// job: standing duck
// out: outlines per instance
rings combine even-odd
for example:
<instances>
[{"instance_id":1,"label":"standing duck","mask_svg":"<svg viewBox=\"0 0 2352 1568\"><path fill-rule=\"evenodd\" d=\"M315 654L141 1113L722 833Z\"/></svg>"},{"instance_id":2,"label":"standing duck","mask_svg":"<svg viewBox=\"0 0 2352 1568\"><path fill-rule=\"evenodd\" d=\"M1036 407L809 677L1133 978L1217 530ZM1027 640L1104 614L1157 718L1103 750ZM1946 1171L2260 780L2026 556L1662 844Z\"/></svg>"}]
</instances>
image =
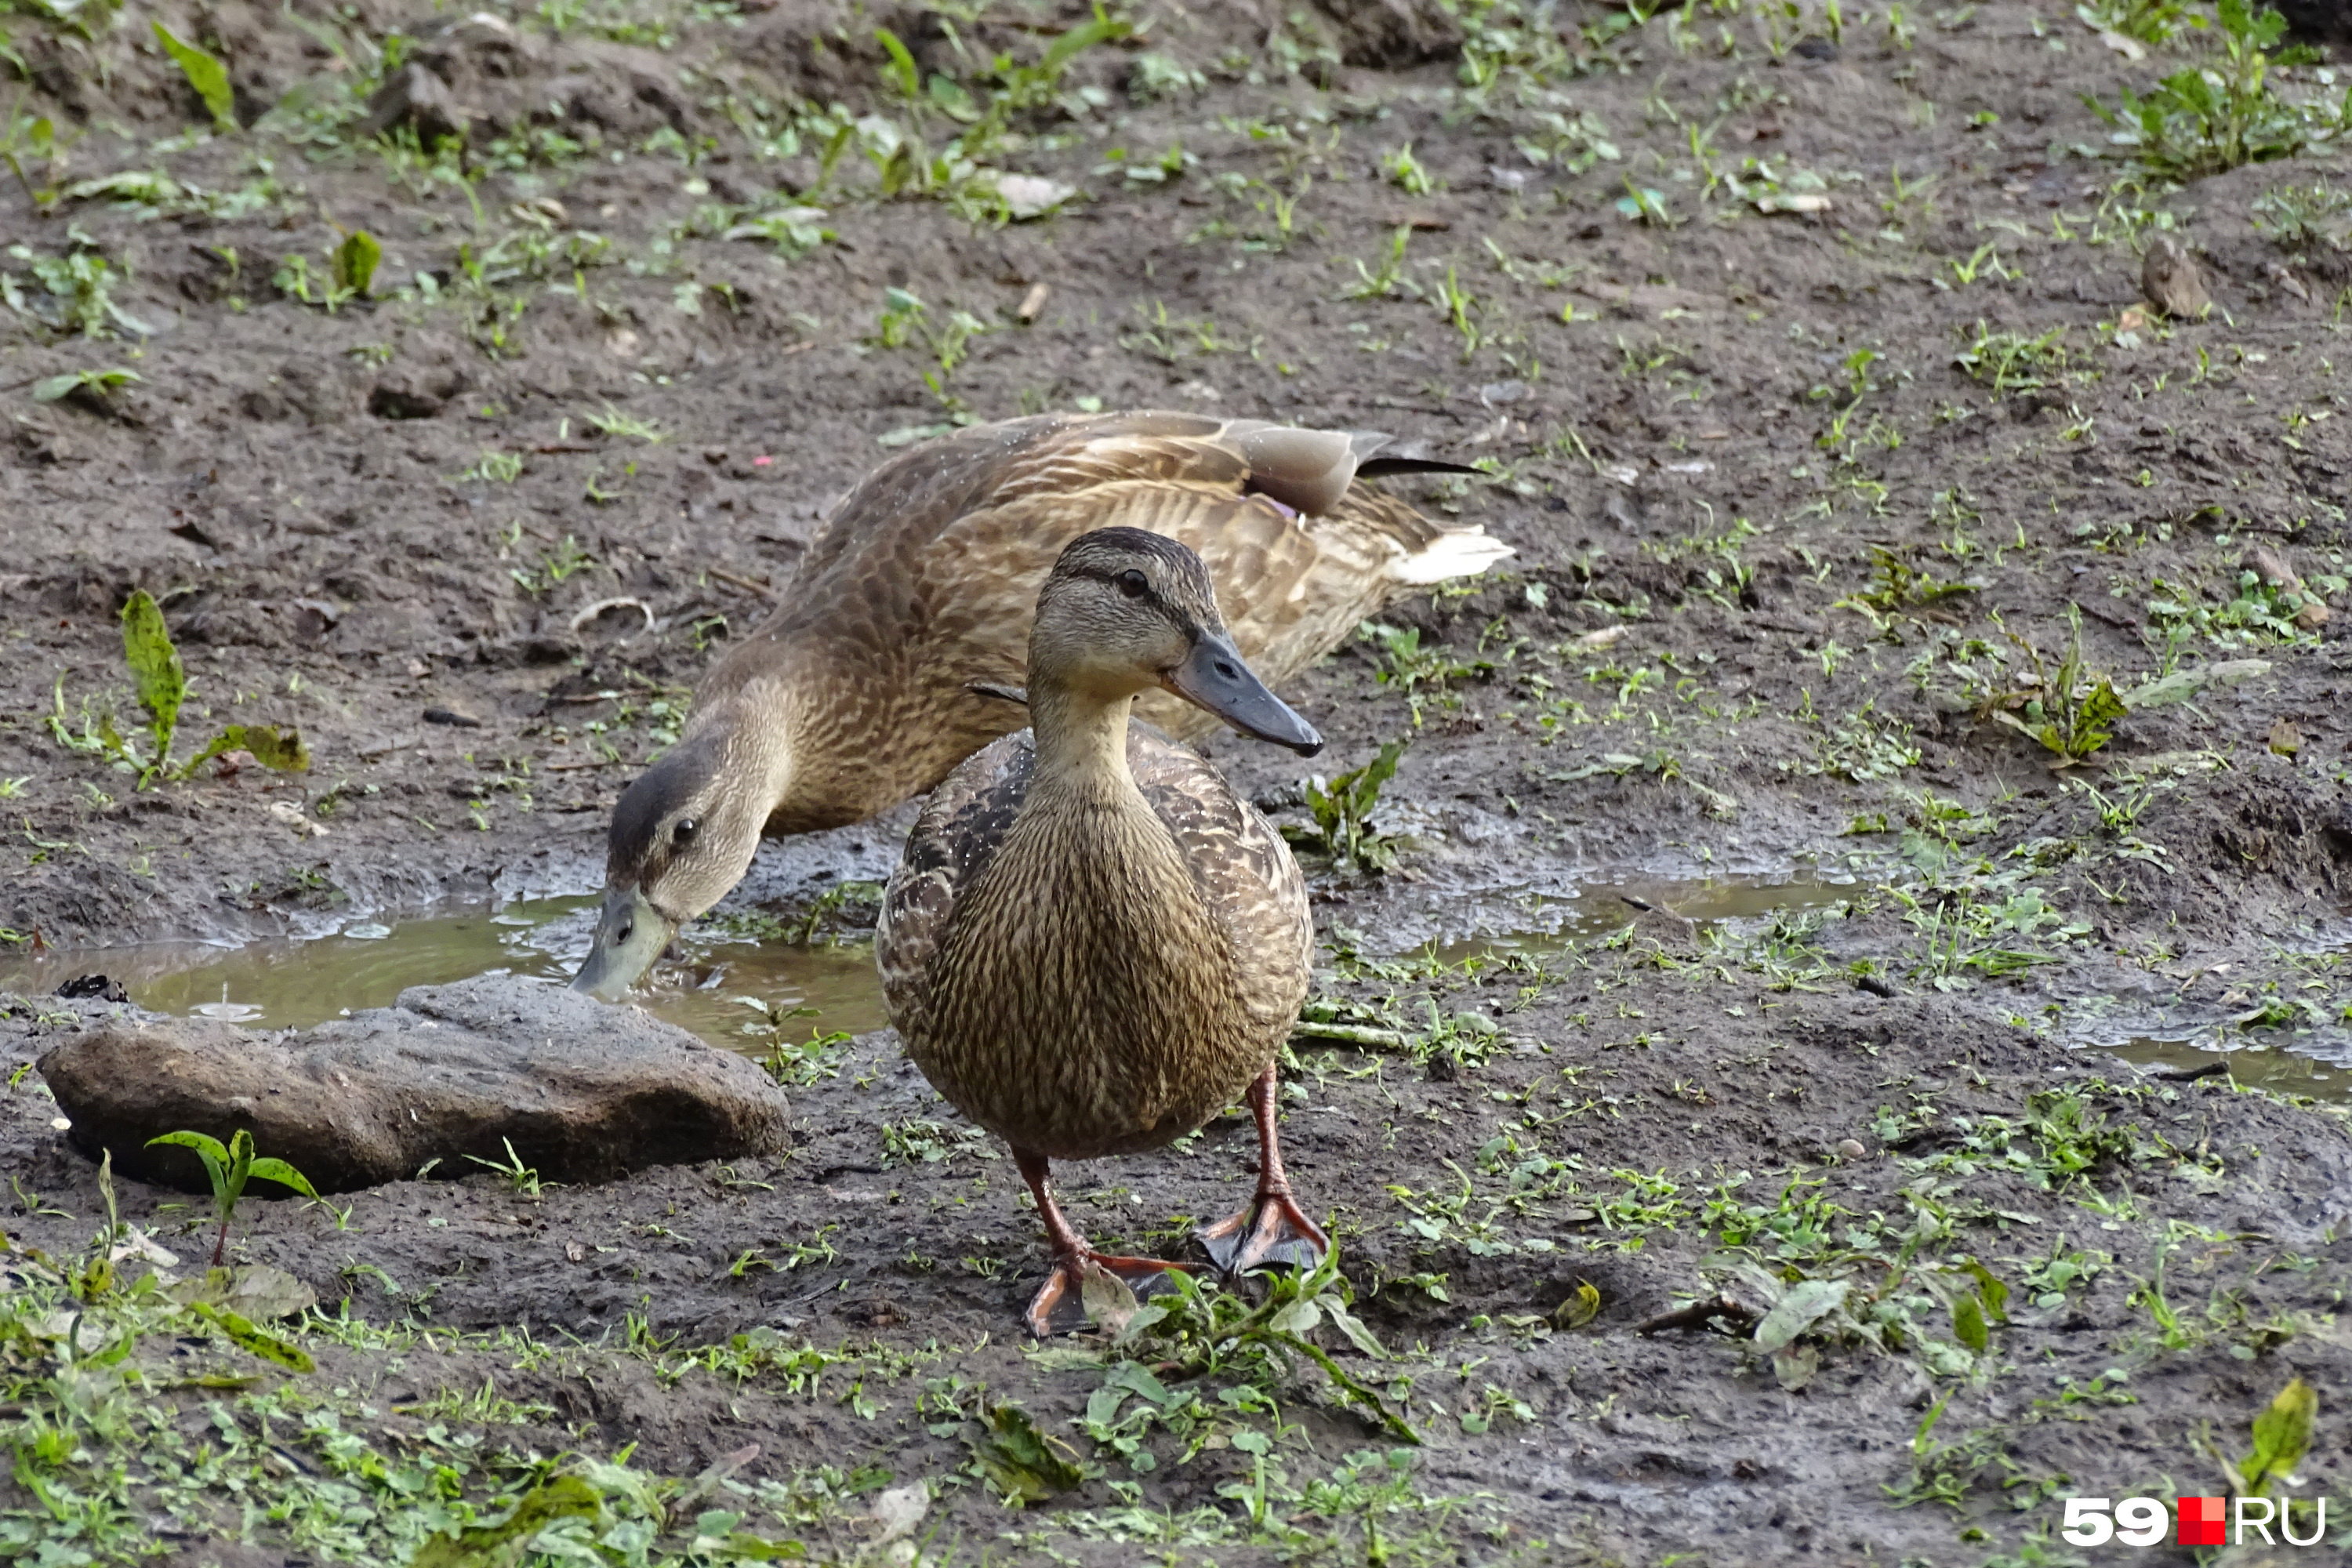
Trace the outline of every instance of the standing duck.
<instances>
[{"instance_id":1,"label":"standing duck","mask_svg":"<svg viewBox=\"0 0 2352 1568\"><path fill-rule=\"evenodd\" d=\"M1313 663L1400 592L1481 571L1512 552L1478 528L1439 523L1361 481L1382 472L1455 470L1456 465L1375 457L1386 437L1160 412L1034 417L965 428L895 457L850 493L810 547L779 610L733 647L700 681L682 739L625 790L611 821L604 909L574 987L615 1000L655 962L681 926L716 904L747 872L761 837L856 823L928 790L980 747L1028 721L1013 692L1024 684L1030 616L1049 567L1071 540L1097 526L1121 525L1179 540L1201 557L1228 612L1235 647L1270 680L1286 680ZM1141 715L1181 737L1205 730L1210 721L1171 697L1152 693Z\"/></svg>"},{"instance_id":2,"label":"standing duck","mask_svg":"<svg viewBox=\"0 0 2352 1568\"><path fill-rule=\"evenodd\" d=\"M1181 543L1130 526L1085 533L1059 554L1038 597L1027 662L1029 730L1000 739L966 762L931 795L886 891L877 949L887 1005L909 1054L939 1091L971 1120L1008 1142L1048 1233L1053 1270L1026 1310L1028 1327L1043 1338L1094 1267L1139 1281L1181 1264L1097 1253L1062 1215L1050 1188L1048 1162L1141 1152L1171 1143L1246 1093L1261 1139L1260 1180L1252 1207L1202 1234L1213 1259L1228 1271L1320 1257L1327 1238L1293 1201L1276 1147L1274 1063L1308 990L1313 933L1304 881L1282 837L1201 758L1129 717L1138 697L1159 690L1248 734L1311 756L1321 738L1253 674L1225 627L1202 560Z\"/></svg>"}]
</instances>

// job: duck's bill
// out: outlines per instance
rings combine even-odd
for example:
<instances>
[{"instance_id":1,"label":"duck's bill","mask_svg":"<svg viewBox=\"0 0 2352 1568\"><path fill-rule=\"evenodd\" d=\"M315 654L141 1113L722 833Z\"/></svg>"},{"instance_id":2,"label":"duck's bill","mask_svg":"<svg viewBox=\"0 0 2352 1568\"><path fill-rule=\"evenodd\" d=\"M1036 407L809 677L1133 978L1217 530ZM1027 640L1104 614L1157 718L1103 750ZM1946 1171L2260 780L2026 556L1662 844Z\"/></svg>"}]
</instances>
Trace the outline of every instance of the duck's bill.
<instances>
[{"instance_id":1,"label":"duck's bill","mask_svg":"<svg viewBox=\"0 0 2352 1568\"><path fill-rule=\"evenodd\" d=\"M1214 634L1202 636L1186 660L1165 677L1167 689L1221 719L1244 734L1286 747L1306 757L1316 754L1324 744L1319 733L1263 684L1250 669L1228 637Z\"/></svg>"},{"instance_id":2,"label":"duck's bill","mask_svg":"<svg viewBox=\"0 0 2352 1568\"><path fill-rule=\"evenodd\" d=\"M592 947L571 987L608 1002L619 1001L632 985L650 969L676 934L676 925L659 913L635 886L608 888Z\"/></svg>"}]
</instances>

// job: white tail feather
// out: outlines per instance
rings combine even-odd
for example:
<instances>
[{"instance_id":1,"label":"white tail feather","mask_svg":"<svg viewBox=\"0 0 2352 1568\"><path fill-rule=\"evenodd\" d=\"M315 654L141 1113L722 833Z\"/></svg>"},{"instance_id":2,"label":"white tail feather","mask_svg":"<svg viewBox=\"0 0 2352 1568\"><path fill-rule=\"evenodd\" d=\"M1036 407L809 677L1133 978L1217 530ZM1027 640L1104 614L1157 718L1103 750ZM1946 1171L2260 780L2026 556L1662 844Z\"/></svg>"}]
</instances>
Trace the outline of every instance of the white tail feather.
<instances>
[{"instance_id":1,"label":"white tail feather","mask_svg":"<svg viewBox=\"0 0 2352 1568\"><path fill-rule=\"evenodd\" d=\"M1391 560L1384 574L1390 581L1405 585L1423 585L1479 574L1515 552L1512 548L1476 528L1444 531L1420 551Z\"/></svg>"}]
</instances>

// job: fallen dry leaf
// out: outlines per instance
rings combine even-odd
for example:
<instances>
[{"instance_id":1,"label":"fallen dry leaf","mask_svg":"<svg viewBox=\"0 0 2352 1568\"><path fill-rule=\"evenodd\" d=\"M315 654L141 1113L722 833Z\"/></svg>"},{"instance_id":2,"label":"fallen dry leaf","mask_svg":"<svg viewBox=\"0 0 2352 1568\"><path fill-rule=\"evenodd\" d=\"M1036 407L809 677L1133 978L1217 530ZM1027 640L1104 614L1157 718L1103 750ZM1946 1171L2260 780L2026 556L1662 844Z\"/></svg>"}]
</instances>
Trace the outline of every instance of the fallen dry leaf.
<instances>
[{"instance_id":1,"label":"fallen dry leaf","mask_svg":"<svg viewBox=\"0 0 2352 1568\"><path fill-rule=\"evenodd\" d=\"M2187 249L2169 237L2159 235L2152 241L2144 258L2141 283L2145 298L2167 316L2178 320L2194 320L2210 310L2211 302L2198 263Z\"/></svg>"}]
</instances>

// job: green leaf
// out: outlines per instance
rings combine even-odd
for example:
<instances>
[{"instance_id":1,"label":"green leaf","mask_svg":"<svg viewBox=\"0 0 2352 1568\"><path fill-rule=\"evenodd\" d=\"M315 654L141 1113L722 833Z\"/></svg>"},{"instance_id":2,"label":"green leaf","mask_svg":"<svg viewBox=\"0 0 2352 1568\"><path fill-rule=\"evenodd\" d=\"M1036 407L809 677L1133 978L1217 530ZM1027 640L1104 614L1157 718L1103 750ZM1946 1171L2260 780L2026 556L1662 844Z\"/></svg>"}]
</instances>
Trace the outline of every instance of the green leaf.
<instances>
[{"instance_id":1,"label":"green leaf","mask_svg":"<svg viewBox=\"0 0 2352 1568\"><path fill-rule=\"evenodd\" d=\"M1989 1331L1982 1304L1974 1293L1956 1300L1951 1310L1954 1334L1957 1341L1972 1352L1982 1354L1989 1345Z\"/></svg>"},{"instance_id":2,"label":"green leaf","mask_svg":"<svg viewBox=\"0 0 2352 1568\"><path fill-rule=\"evenodd\" d=\"M218 1141L205 1134L190 1131L180 1131L149 1139L145 1146L168 1145L186 1147L195 1151L201 1155L226 1164L229 1157L227 1149Z\"/></svg>"},{"instance_id":3,"label":"green leaf","mask_svg":"<svg viewBox=\"0 0 2352 1568\"><path fill-rule=\"evenodd\" d=\"M2006 1307L2010 1289L1980 1262L1970 1260L1962 1266L1977 1279L1979 1287L1978 1294L1985 1315L1990 1321L2006 1325L2009 1321Z\"/></svg>"},{"instance_id":4,"label":"green leaf","mask_svg":"<svg viewBox=\"0 0 2352 1568\"><path fill-rule=\"evenodd\" d=\"M146 1147L163 1144L187 1147L195 1152L205 1169L215 1204L229 1202L227 1190L230 1158L228 1150L216 1140L199 1132L182 1131L149 1139Z\"/></svg>"},{"instance_id":5,"label":"green leaf","mask_svg":"<svg viewBox=\"0 0 2352 1568\"><path fill-rule=\"evenodd\" d=\"M1338 1326L1360 1352L1374 1359L1386 1359L1388 1352L1370 1329L1333 1295L1328 1294L1320 1298L1320 1304L1334 1324Z\"/></svg>"},{"instance_id":6,"label":"green leaf","mask_svg":"<svg viewBox=\"0 0 2352 1568\"><path fill-rule=\"evenodd\" d=\"M929 100L934 105L952 118L968 124L979 121L982 112L967 89L945 76L934 73L927 83Z\"/></svg>"},{"instance_id":7,"label":"green leaf","mask_svg":"<svg viewBox=\"0 0 2352 1568\"><path fill-rule=\"evenodd\" d=\"M1302 1335L1310 1333L1320 1325L1323 1314L1317 1300L1307 1299L1294 1300L1285 1305L1273 1314L1266 1326L1277 1333Z\"/></svg>"},{"instance_id":8,"label":"green leaf","mask_svg":"<svg viewBox=\"0 0 2352 1568\"><path fill-rule=\"evenodd\" d=\"M2084 701L2076 721L2077 735L2096 734L2100 744L2106 740L2105 728L2127 714L2128 710L2106 679L2100 679Z\"/></svg>"},{"instance_id":9,"label":"green leaf","mask_svg":"<svg viewBox=\"0 0 2352 1568\"><path fill-rule=\"evenodd\" d=\"M84 405L93 405L101 409L110 407L109 395L116 387L133 383L143 383L143 376L120 366L64 374L41 379L33 384L32 395L37 402L56 402L85 392Z\"/></svg>"},{"instance_id":10,"label":"green leaf","mask_svg":"<svg viewBox=\"0 0 2352 1568\"><path fill-rule=\"evenodd\" d=\"M1820 1364L1820 1352L1813 1345L1786 1345L1772 1352L1770 1360L1776 1381L1786 1392L1801 1391L1817 1372Z\"/></svg>"},{"instance_id":11,"label":"green leaf","mask_svg":"<svg viewBox=\"0 0 2352 1568\"><path fill-rule=\"evenodd\" d=\"M319 1194L306 1177L288 1162L273 1157L265 1157L252 1160L249 1170L249 1175L282 1184L309 1198L318 1198Z\"/></svg>"},{"instance_id":12,"label":"green leaf","mask_svg":"<svg viewBox=\"0 0 2352 1568\"><path fill-rule=\"evenodd\" d=\"M1361 769L1335 782L1348 785L1359 816L1368 815L1376 805L1383 788L1393 777L1405 747L1402 742L1391 741L1384 743L1376 758Z\"/></svg>"},{"instance_id":13,"label":"green leaf","mask_svg":"<svg viewBox=\"0 0 2352 1568\"><path fill-rule=\"evenodd\" d=\"M875 37L889 56L889 64L885 69L885 79L908 100L919 98L921 87L920 71L906 45L888 28L876 28Z\"/></svg>"},{"instance_id":14,"label":"green leaf","mask_svg":"<svg viewBox=\"0 0 2352 1568\"><path fill-rule=\"evenodd\" d=\"M244 1193L254 1158L254 1143L249 1131L240 1128L234 1132L228 1145L230 1163L228 1173L228 1194L232 1203Z\"/></svg>"},{"instance_id":15,"label":"green leaf","mask_svg":"<svg viewBox=\"0 0 2352 1568\"><path fill-rule=\"evenodd\" d=\"M2255 658L2222 661L2178 670L2122 695L2120 700L2129 710L2136 711L2189 700L2209 686L2226 687L2267 673L2273 666L2269 660Z\"/></svg>"},{"instance_id":16,"label":"green leaf","mask_svg":"<svg viewBox=\"0 0 2352 1568\"><path fill-rule=\"evenodd\" d=\"M691 1543L698 1552L712 1552L720 1560L758 1562L770 1561L804 1561L807 1555L806 1546L799 1541L778 1541L740 1531L732 1531L722 1537L700 1532Z\"/></svg>"},{"instance_id":17,"label":"green leaf","mask_svg":"<svg viewBox=\"0 0 2352 1568\"><path fill-rule=\"evenodd\" d=\"M152 23L153 33L166 52L176 61L211 114L217 130L232 132L239 128L234 113L234 94L224 62L213 55L175 37L159 20Z\"/></svg>"},{"instance_id":18,"label":"green leaf","mask_svg":"<svg viewBox=\"0 0 2352 1568\"><path fill-rule=\"evenodd\" d=\"M1601 1294L1590 1281L1579 1280L1573 1292L1556 1308L1551 1314L1554 1323L1562 1330L1575 1330L1593 1321L1602 1305Z\"/></svg>"},{"instance_id":19,"label":"green leaf","mask_svg":"<svg viewBox=\"0 0 2352 1568\"><path fill-rule=\"evenodd\" d=\"M280 731L270 725L228 725L194 755L171 771L171 778L184 780L193 776L204 763L228 752L241 750L248 752L262 764L278 772L308 772L310 760L298 729Z\"/></svg>"},{"instance_id":20,"label":"green leaf","mask_svg":"<svg viewBox=\"0 0 2352 1568\"><path fill-rule=\"evenodd\" d=\"M411 1568L504 1568L520 1555L520 1548L559 1519L583 1518L601 1524L604 1514L600 1496L589 1482L576 1475L560 1473L526 1493L507 1518L497 1524L465 1528L452 1533L437 1534L422 1543L411 1560Z\"/></svg>"},{"instance_id":21,"label":"green leaf","mask_svg":"<svg viewBox=\"0 0 2352 1568\"><path fill-rule=\"evenodd\" d=\"M239 1314L201 1300L189 1303L186 1310L215 1327L251 1354L293 1372L306 1374L315 1371L315 1363L299 1345L262 1330Z\"/></svg>"},{"instance_id":22,"label":"green leaf","mask_svg":"<svg viewBox=\"0 0 2352 1568\"><path fill-rule=\"evenodd\" d=\"M1040 1431L1027 1412L1015 1404L1000 1402L989 1414L990 1433L971 1442L978 1468L1008 1498L1029 1503L1042 1502L1081 1483L1085 1476L1070 1447Z\"/></svg>"},{"instance_id":23,"label":"green leaf","mask_svg":"<svg viewBox=\"0 0 2352 1568\"><path fill-rule=\"evenodd\" d=\"M2252 1423L2253 1451L2237 1466L2249 1495L2265 1496L2273 1479L2290 1475L2309 1449L2319 1404L2316 1393L2299 1377L2292 1380Z\"/></svg>"},{"instance_id":24,"label":"green leaf","mask_svg":"<svg viewBox=\"0 0 2352 1568\"><path fill-rule=\"evenodd\" d=\"M336 288L363 299L368 297L373 278L382 256L382 246L372 235L363 230L355 230L347 235L333 255L332 278Z\"/></svg>"},{"instance_id":25,"label":"green leaf","mask_svg":"<svg viewBox=\"0 0 2352 1568\"><path fill-rule=\"evenodd\" d=\"M189 778L202 763L233 751L247 751L260 763L278 772L307 772L311 763L298 729L280 730L268 724L228 725L194 757L175 771L174 777Z\"/></svg>"},{"instance_id":26,"label":"green leaf","mask_svg":"<svg viewBox=\"0 0 2352 1568\"><path fill-rule=\"evenodd\" d=\"M1102 43L1127 37L1132 29L1128 23L1104 15L1098 10L1095 19L1081 26L1066 31L1046 49L1039 67L1049 78L1057 75L1078 53Z\"/></svg>"},{"instance_id":27,"label":"green leaf","mask_svg":"<svg viewBox=\"0 0 2352 1568\"><path fill-rule=\"evenodd\" d=\"M121 613L126 658L136 682L139 699L151 716L151 731L154 742L151 769L166 763L186 688L184 669L155 600L142 589L132 592Z\"/></svg>"},{"instance_id":28,"label":"green leaf","mask_svg":"<svg viewBox=\"0 0 2352 1568\"><path fill-rule=\"evenodd\" d=\"M1159 1377L1146 1366L1133 1362L1120 1362L1107 1378L1103 1391L1121 1394L1132 1393L1165 1408L1174 1403L1175 1397Z\"/></svg>"},{"instance_id":29,"label":"green leaf","mask_svg":"<svg viewBox=\"0 0 2352 1568\"><path fill-rule=\"evenodd\" d=\"M1826 1315L1843 1305L1850 1290L1847 1282L1810 1279L1793 1285L1759 1324L1753 1337L1756 1350L1768 1355L1790 1343Z\"/></svg>"}]
</instances>

